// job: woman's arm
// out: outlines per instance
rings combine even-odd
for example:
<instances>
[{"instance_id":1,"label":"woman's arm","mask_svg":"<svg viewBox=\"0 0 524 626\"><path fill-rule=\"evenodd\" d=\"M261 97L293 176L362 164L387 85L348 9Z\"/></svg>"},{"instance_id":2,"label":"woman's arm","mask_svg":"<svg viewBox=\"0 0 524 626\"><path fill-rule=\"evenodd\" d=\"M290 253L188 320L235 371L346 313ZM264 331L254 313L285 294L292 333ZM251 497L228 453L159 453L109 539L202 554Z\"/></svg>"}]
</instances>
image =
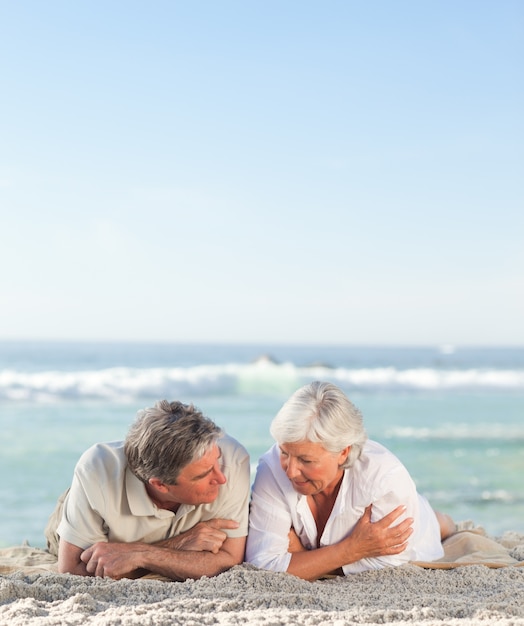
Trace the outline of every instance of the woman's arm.
<instances>
[{"instance_id":1,"label":"woman's arm","mask_svg":"<svg viewBox=\"0 0 524 626\"><path fill-rule=\"evenodd\" d=\"M280 481L277 463L278 459L260 462L253 488L250 516L250 527L247 543L246 560L260 568L281 572L285 571L306 579L313 579L329 574L345 565L367 558L372 558L381 555L397 555L405 549L407 540L411 534L413 519L409 517L395 526L391 525L407 512L403 506L391 506L385 511L386 515L379 513L381 519L371 522L371 504L364 512L362 518L340 535L344 538L328 546L291 553L289 532L296 525L290 510L297 508L297 497L285 476ZM274 468L269 467L273 461ZM351 533L347 534L353 526Z\"/></svg>"},{"instance_id":2,"label":"woman's arm","mask_svg":"<svg viewBox=\"0 0 524 626\"><path fill-rule=\"evenodd\" d=\"M313 580L339 569L344 565L358 561L365 558L398 554L405 550L409 537L413 531L412 527L413 519L407 518L397 525L391 526L395 521L405 513L405 507L399 506L377 522L371 522L372 505L369 505L349 536L334 544L311 550L302 550L292 553L287 572L304 579Z\"/></svg>"}]
</instances>

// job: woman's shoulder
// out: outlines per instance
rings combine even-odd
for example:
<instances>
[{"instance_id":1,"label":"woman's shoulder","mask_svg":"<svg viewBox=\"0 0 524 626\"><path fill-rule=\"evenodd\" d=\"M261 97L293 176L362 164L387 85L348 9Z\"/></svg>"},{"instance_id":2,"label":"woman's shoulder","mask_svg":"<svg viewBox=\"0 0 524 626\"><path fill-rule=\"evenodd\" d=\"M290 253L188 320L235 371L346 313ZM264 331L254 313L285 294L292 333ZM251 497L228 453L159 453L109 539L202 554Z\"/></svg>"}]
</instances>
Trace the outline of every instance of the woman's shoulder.
<instances>
[{"instance_id":1,"label":"woman's shoulder","mask_svg":"<svg viewBox=\"0 0 524 626\"><path fill-rule=\"evenodd\" d=\"M358 470L365 471L375 470L380 473L386 473L395 468L402 468L403 465L396 455L383 445L376 441L368 439L364 445L362 452L354 467Z\"/></svg>"},{"instance_id":2,"label":"woman's shoulder","mask_svg":"<svg viewBox=\"0 0 524 626\"><path fill-rule=\"evenodd\" d=\"M258 464L259 471L265 468L273 473L276 468L281 470L279 449L277 444L273 444L259 459Z\"/></svg>"},{"instance_id":3,"label":"woman's shoulder","mask_svg":"<svg viewBox=\"0 0 524 626\"><path fill-rule=\"evenodd\" d=\"M294 491L290 482L282 468L280 462L279 445L275 444L265 452L260 458L258 462L255 481L256 486L262 484L267 485L276 483L280 489L287 492L289 490Z\"/></svg>"},{"instance_id":4,"label":"woman's shoulder","mask_svg":"<svg viewBox=\"0 0 524 626\"><path fill-rule=\"evenodd\" d=\"M388 448L379 442L371 439L367 439L363 447L364 453L381 455L388 456L393 454Z\"/></svg>"}]
</instances>

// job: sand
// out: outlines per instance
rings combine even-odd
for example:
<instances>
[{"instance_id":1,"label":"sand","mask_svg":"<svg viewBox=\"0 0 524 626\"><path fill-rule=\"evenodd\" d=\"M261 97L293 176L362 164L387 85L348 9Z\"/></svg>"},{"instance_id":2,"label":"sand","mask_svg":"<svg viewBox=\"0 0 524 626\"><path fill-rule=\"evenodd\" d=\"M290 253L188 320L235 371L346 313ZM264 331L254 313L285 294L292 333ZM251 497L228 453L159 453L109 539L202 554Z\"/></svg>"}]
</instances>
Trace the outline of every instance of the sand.
<instances>
[{"instance_id":1,"label":"sand","mask_svg":"<svg viewBox=\"0 0 524 626\"><path fill-rule=\"evenodd\" d=\"M505 545L508 564L487 559L485 564L462 565L457 561L440 563L430 568L412 564L354 575L311 582L304 581L287 574L277 574L260 570L246 564L238 566L216 577L176 582L147 578L117 581L57 574L52 560L36 549L21 547L10 562L4 558L0 578L0 624L12 626L41 625L83 625L90 624L191 626L200 625L316 625L385 624L485 626L492 624L524 626L524 535L512 533ZM15 559L26 564L13 572ZM470 561L476 557L464 554ZM465 538L475 537L469 532Z\"/></svg>"},{"instance_id":2,"label":"sand","mask_svg":"<svg viewBox=\"0 0 524 626\"><path fill-rule=\"evenodd\" d=\"M12 574L0 579L0 623L15 626L35 624L64 624L179 625L190 626L198 624L213 625L251 624L268 626L298 624L310 625L379 624L448 624L484 626L491 624L524 625L524 569L511 567L496 569L476 565L447 570L425 569L412 565L375 571L344 578L331 579L310 583L285 574L273 574L243 564L215 578L179 583L156 580L114 581L48 573L28 575Z\"/></svg>"}]
</instances>

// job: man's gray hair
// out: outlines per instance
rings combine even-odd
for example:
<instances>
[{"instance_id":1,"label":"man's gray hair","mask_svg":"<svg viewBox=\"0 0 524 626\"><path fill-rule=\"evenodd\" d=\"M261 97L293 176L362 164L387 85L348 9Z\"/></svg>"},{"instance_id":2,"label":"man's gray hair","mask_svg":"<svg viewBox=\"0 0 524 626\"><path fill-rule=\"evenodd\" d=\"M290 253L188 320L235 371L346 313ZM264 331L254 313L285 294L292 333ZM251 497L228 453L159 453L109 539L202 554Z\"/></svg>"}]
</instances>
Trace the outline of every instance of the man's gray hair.
<instances>
[{"instance_id":1,"label":"man's gray hair","mask_svg":"<svg viewBox=\"0 0 524 626\"><path fill-rule=\"evenodd\" d=\"M146 483L152 478L156 478L169 485L175 484L182 469L190 463L201 458L217 441L223 434L222 430L210 419L205 416L191 404L187 405L177 401L173 402L163 400L158 402L152 407L138 411L137 416L126 437L124 446L128 464L133 474Z\"/></svg>"},{"instance_id":2,"label":"man's gray hair","mask_svg":"<svg viewBox=\"0 0 524 626\"><path fill-rule=\"evenodd\" d=\"M338 453L347 446L352 446L343 469L350 468L359 457L367 437L363 424L362 414L336 385L326 382L314 381L296 391L284 404L273 420L270 429L271 435L280 444L307 441L321 444L329 452Z\"/></svg>"}]
</instances>

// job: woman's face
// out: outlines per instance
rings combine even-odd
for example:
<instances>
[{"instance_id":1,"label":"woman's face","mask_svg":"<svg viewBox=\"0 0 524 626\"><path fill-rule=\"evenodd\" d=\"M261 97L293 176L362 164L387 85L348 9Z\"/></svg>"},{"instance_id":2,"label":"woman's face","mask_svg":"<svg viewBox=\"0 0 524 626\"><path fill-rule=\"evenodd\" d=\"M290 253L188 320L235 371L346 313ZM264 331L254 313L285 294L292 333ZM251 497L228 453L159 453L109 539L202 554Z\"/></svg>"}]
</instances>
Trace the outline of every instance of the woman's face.
<instances>
[{"instance_id":1,"label":"woman's face","mask_svg":"<svg viewBox=\"0 0 524 626\"><path fill-rule=\"evenodd\" d=\"M340 467L348 457L350 446L338 453L329 452L319 443L314 443L307 441L295 443L284 443L279 445L281 466L297 492L303 495L313 495L324 492L327 496L338 484L342 477L344 470Z\"/></svg>"}]
</instances>

